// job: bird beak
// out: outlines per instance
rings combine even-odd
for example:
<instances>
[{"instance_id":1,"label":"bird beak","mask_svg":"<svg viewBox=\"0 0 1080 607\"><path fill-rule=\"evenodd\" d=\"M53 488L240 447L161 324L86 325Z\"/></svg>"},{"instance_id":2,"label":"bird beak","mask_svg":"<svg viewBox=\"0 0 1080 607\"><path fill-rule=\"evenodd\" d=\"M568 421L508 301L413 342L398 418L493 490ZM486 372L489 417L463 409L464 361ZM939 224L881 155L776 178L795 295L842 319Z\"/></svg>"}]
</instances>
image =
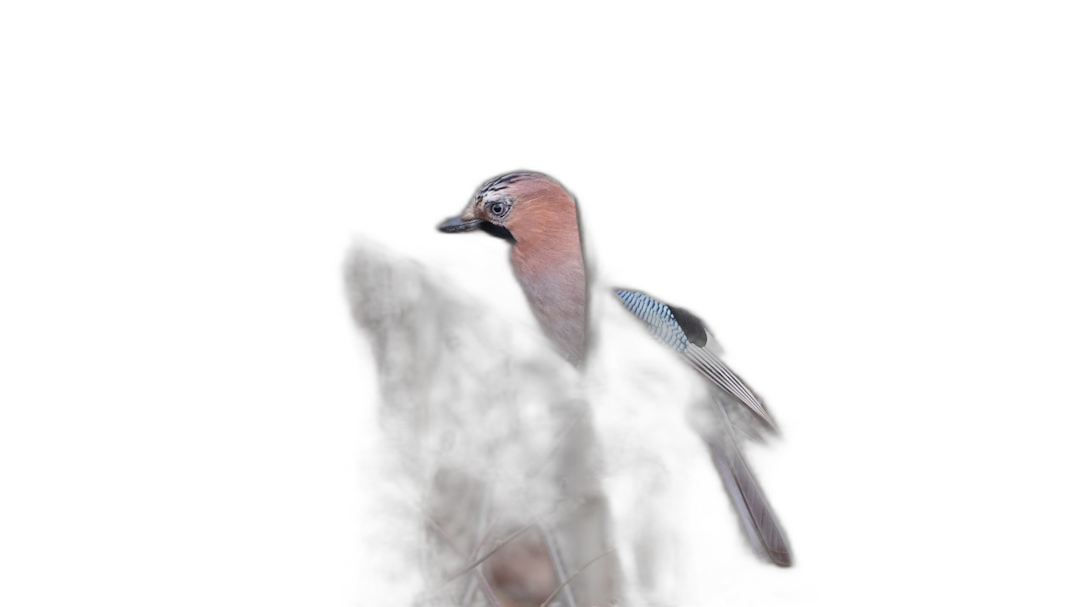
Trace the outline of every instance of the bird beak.
<instances>
[{"instance_id":1,"label":"bird beak","mask_svg":"<svg viewBox=\"0 0 1080 607\"><path fill-rule=\"evenodd\" d=\"M438 229L443 232L450 233L466 232L478 229L482 225L482 220L470 218L468 210L460 216L450 218L439 225Z\"/></svg>"}]
</instances>

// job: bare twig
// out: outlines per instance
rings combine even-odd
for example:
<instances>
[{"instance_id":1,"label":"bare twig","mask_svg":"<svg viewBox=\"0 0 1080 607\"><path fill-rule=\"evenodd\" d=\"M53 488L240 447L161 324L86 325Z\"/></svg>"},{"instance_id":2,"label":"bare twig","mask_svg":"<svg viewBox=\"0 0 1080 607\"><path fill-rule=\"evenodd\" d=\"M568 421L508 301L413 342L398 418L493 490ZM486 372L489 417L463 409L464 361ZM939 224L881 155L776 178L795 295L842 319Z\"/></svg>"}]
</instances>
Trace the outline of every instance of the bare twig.
<instances>
[{"instance_id":1,"label":"bare twig","mask_svg":"<svg viewBox=\"0 0 1080 607\"><path fill-rule=\"evenodd\" d=\"M557 437L554 441L526 474L517 484L509 496L503 501L495 515L488 524L480 538L477 538L473 552L480 550L495 524L499 521L499 517L514 498L530 480L542 463L551 455L555 448L578 423L585 416L585 412L580 412Z\"/></svg>"},{"instance_id":2,"label":"bare twig","mask_svg":"<svg viewBox=\"0 0 1080 607\"><path fill-rule=\"evenodd\" d=\"M545 459L549 457L555 447L577 423L584 415L584 411L557 437L522 480L515 485L510 476L502 467L501 455L509 445L515 429L516 416L513 412L514 407L513 391L510 387L510 380L505 369L508 354L500 353L483 331L478 331L491 353L497 361L498 376L502 381L503 392L511 409L511 425L507 438L503 441L502 448L496 447L495 421L491 416L491 407L487 397L488 390L482 387L453 332L448 331L447 336L458 355L458 359L472 383L483 405L492 462L504 481L512 490L475 543L473 550L474 555L483 547L488 535L512 500L516 497L524 505L526 513L535 519L538 515L528 499L522 497L521 490L535 473ZM542 523L538 526L551 554L557 577L562 582L566 582L566 572L549 528ZM575 607L572 594L567 592L566 600L569 607ZM487 514L487 501L482 503L481 522Z\"/></svg>"},{"instance_id":3,"label":"bare twig","mask_svg":"<svg viewBox=\"0 0 1080 607\"><path fill-rule=\"evenodd\" d=\"M423 515L423 529L428 533L428 550L441 578L446 579L446 570L443 566L443 562L435 548L435 540L431 534L431 516L428 515L428 500L426 494L420 494L420 510ZM457 596L447 588L446 595L450 597L450 603L452 603L457 607L461 607ZM416 478L417 489L423 492L424 488L420 483L420 470L415 470L413 474Z\"/></svg>"},{"instance_id":4,"label":"bare twig","mask_svg":"<svg viewBox=\"0 0 1080 607\"><path fill-rule=\"evenodd\" d=\"M466 574L483 563L494 554L533 526L550 516L563 507L563 491L566 487L566 478L563 478L563 483L558 489L558 494L552 507L530 523L515 531L507 539L495 541L495 546L488 553L462 568L441 582L435 585L435 587L420 595L414 607L419 607L431 596L444 588L444 586Z\"/></svg>"},{"instance_id":5,"label":"bare twig","mask_svg":"<svg viewBox=\"0 0 1080 607\"><path fill-rule=\"evenodd\" d=\"M516 486L512 482L510 476L502 467L502 463L499 457L495 456L495 467L507 485L513 487L509 499L515 497L524 505L526 514L536 519L537 513L527 498L521 494L522 488L526 486L539 469L541 464L554 452L555 448L570 432L584 416L584 412L580 412L553 441ZM543 522L537 525L548 548L559 582L566 582L566 570L563 566L563 559L559 556L554 537L551 533L551 528ZM576 607L577 603L569 589L566 589L566 603L568 607ZM499 517L498 513L490 525L495 524ZM483 543L477 542L477 549Z\"/></svg>"},{"instance_id":6,"label":"bare twig","mask_svg":"<svg viewBox=\"0 0 1080 607\"><path fill-rule=\"evenodd\" d=\"M515 486L509 474L502 467L502 460L495 455L495 467L505 484L513 489L512 497L516 497L517 501L521 502L527 515L537 518L538 514L527 497L522 495L521 490L523 486L530 486L524 481L520 482ZM555 568L555 574L560 582L566 582L566 570L563 566L563 560L558 554L558 549L555 544L555 539L551 533L551 529L544 523L539 523L537 527L544 539L544 543L548 544L548 551L551 555L552 564ZM552 452L557 444L562 441L564 435L558 435L556 439L548 448L541 457L542 459ZM577 607L577 603L573 599L573 594L566 588L566 603L568 607ZM534 474L540 466L537 462L526 475L526 481Z\"/></svg>"},{"instance_id":7,"label":"bare twig","mask_svg":"<svg viewBox=\"0 0 1080 607\"><path fill-rule=\"evenodd\" d=\"M446 531L432 517L425 515L425 517L434 530L440 535L450 548L460 556L464 560L468 557L456 544ZM501 607L490 585L483 576L480 570L474 568L473 572L475 577L483 590L489 601L495 607Z\"/></svg>"},{"instance_id":8,"label":"bare twig","mask_svg":"<svg viewBox=\"0 0 1080 607\"><path fill-rule=\"evenodd\" d=\"M551 555L551 561L555 568L555 574L560 582L566 582L566 570L563 566L563 559L558 556L558 550L555 546L555 537L551 535L551 529L545 523L539 523L537 527L544 539L544 543L548 544L548 551ZM532 506L527 497L522 495L520 490L522 485L518 484L514 489L517 500L524 505L526 514L537 519L537 512ZM509 486L513 486L510 476L501 466L495 467L502 476L504 482ZM573 594L566 588L566 603L568 607L576 607L577 603L573 599Z\"/></svg>"},{"instance_id":9,"label":"bare twig","mask_svg":"<svg viewBox=\"0 0 1080 607\"><path fill-rule=\"evenodd\" d=\"M447 518L445 526L447 530L453 529L456 531L464 528L466 520L476 512L476 500L483 499L479 495L484 480L476 475L466 475L464 479L460 494L456 497L457 502L454 506L453 512L447 512Z\"/></svg>"},{"instance_id":10,"label":"bare twig","mask_svg":"<svg viewBox=\"0 0 1080 607\"><path fill-rule=\"evenodd\" d=\"M594 563L607 556L613 553L616 549L612 548L589 561L579 569L556 589L539 607L547 607L550 603L566 585Z\"/></svg>"},{"instance_id":11,"label":"bare twig","mask_svg":"<svg viewBox=\"0 0 1080 607\"><path fill-rule=\"evenodd\" d=\"M450 534L437 523L429 518L428 523L437 536L444 541L449 548L458 554L465 563L469 563L469 554L462 549ZM473 569L472 574L474 579L479 582L492 605L498 607L499 602L482 572L477 569ZM420 509L404 495L398 487L389 487L389 491L399 499L407 510L417 516L421 516ZM427 548L427 545L420 541L406 537L409 541L419 544L421 548Z\"/></svg>"},{"instance_id":12,"label":"bare twig","mask_svg":"<svg viewBox=\"0 0 1080 607\"><path fill-rule=\"evenodd\" d=\"M581 496L570 508L569 508L555 520L548 524L548 528L553 530L560 525L570 517L576 514L590 502Z\"/></svg>"}]
</instances>

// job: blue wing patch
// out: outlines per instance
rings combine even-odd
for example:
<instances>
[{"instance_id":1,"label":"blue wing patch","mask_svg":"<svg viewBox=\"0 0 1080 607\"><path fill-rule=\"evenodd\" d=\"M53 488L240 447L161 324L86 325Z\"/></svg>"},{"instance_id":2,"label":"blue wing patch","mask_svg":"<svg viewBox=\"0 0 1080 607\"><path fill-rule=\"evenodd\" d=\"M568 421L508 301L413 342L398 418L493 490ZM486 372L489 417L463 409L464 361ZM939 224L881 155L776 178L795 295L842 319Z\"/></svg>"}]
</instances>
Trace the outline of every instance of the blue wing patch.
<instances>
[{"instance_id":1,"label":"blue wing patch","mask_svg":"<svg viewBox=\"0 0 1080 607\"><path fill-rule=\"evenodd\" d=\"M654 299L643 293L621 289L614 290L627 309L644 322L654 337L680 353L685 353L690 343L690 339L679 323L671 308L665 304Z\"/></svg>"}]
</instances>

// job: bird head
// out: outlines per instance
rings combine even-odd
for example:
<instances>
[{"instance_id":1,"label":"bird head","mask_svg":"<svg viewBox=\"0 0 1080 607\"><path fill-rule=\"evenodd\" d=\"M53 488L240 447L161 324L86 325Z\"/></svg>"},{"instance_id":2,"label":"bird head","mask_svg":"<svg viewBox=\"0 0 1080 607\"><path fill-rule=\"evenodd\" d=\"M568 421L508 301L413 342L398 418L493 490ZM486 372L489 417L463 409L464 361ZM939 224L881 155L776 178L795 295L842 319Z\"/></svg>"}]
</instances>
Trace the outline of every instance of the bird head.
<instances>
[{"instance_id":1,"label":"bird head","mask_svg":"<svg viewBox=\"0 0 1080 607\"><path fill-rule=\"evenodd\" d=\"M557 181L541 173L525 171L517 171L498 176L482 185L460 215L446 220L438 227L442 232L453 233L480 230L514 244L532 239L549 238L558 232L573 231L573 237L577 237L576 206L572 197Z\"/></svg>"},{"instance_id":2,"label":"bird head","mask_svg":"<svg viewBox=\"0 0 1080 607\"><path fill-rule=\"evenodd\" d=\"M511 266L539 323L566 358L576 365L584 359L586 344L588 296L586 272L574 198L556 181L543 173L519 171L498 176L482 185L459 216L448 219L438 226L441 231L451 233L480 230L509 242Z\"/></svg>"}]
</instances>

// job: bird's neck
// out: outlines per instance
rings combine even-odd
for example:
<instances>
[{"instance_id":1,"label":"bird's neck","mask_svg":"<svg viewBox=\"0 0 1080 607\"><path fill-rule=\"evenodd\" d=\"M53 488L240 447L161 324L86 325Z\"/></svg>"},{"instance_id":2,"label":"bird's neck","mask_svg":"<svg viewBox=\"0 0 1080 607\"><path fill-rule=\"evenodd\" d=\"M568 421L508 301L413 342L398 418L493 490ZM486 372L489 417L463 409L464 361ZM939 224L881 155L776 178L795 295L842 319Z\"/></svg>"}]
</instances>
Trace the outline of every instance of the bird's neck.
<instances>
[{"instance_id":1,"label":"bird's neck","mask_svg":"<svg viewBox=\"0 0 1080 607\"><path fill-rule=\"evenodd\" d=\"M533 312L546 334L569 361L576 365L583 361L586 351L588 297L586 270L576 212L571 205L569 211L538 214L525 230L514 231L514 236L517 242L511 249L511 263Z\"/></svg>"}]
</instances>

